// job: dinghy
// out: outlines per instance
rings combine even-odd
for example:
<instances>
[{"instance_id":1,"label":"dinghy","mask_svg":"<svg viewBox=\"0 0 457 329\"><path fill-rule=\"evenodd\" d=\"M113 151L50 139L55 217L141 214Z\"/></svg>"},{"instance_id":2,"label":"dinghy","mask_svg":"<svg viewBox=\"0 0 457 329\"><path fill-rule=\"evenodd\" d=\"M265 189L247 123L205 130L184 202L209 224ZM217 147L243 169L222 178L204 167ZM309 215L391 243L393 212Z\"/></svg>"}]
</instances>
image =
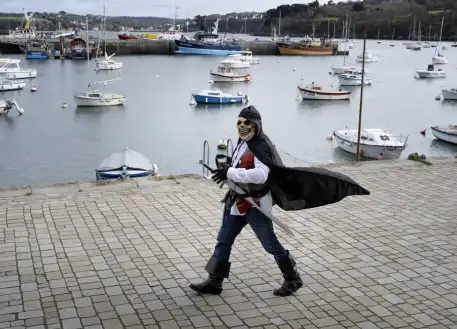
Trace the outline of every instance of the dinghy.
<instances>
[{"instance_id":1,"label":"dinghy","mask_svg":"<svg viewBox=\"0 0 457 329\"><path fill-rule=\"evenodd\" d=\"M143 155L135 151L126 148L122 151L113 153L109 157L105 158L96 170L96 180L126 178L132 178L150 176L158 174L158 169L156 165L151 163L150 160Z\"/></svg>"}]
</instances>

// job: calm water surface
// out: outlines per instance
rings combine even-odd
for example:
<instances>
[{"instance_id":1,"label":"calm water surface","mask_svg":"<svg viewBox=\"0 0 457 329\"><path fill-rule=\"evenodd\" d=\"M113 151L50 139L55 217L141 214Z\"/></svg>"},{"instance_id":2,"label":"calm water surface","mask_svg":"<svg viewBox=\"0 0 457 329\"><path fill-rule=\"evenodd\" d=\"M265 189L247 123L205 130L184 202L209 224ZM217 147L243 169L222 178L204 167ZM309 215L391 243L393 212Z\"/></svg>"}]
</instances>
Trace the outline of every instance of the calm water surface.
<instances>
[{"instance_id":1,"label":"calm water surface","mask_svg":"<svg viewBox=\"0 0 457 329\"><path fill-rule=\"evenodd\" d=\"M27 61L21 55L22 65L38 68L38 78L28 81L25 90L14 92L2 92L0 99L16 99L26 113L18 118L12 111L9 118L0 117L0 186L50 183L95 178L95 169L106 156L127 146L142 153L157 164L162 175L184 173L202 173L197 161L202 158L202 142L207 139L211 146L211 162L216 154L216 145L221 138L236 140L236 119L243 106L216 107L189 105L191 92L215 86L225 91L241 91L249 94L250 102L261 112L265 130L279 149L284 161L289 164L323 163L353 161L354 157L336 148L336 143L325 139L335 129L357 126L360 87L354 87L351 102L310 102L297 100L297 83L302 79L324 85L337 84L337 78L329 74L331 64L343 63L343 56L313 58L260 56L261 64L252 67L253 82L229 85L209 84L209 72L220 61L221 57L175 56L115 56L125 64L120 72L95 72L92 64L90 71L86 61L55 60ZM397 135L409 135L409 144L402 158L415 151L430 156L457 154L457 147L435 140L429 129L425 137L418 132L433 125L457 123L457 104L434 100L442 86L457 87L457 48L449 48L444 52L450 63L440 67L449 74L446 79L418 80L414 78L415 70L427 68L435 49L426 49L416 52L405 49L400 42L393 49L385 42L367 41L367 50L379 57L379 62L366 65L373 78L373 85L364 88L363 127L387 129ZM129 98L124 106L108 108L76 108L72 92L84 90L88 82L88 72L93 80L122 78L99 88L108 91L124 93ZM358 41L348 60L355 64L355 56L361 53L362 41ZM35 94L29 90L32 86L39 88ZM67 108L62 108L63 101L69 104Z\"/></svg>"}]
</instances>

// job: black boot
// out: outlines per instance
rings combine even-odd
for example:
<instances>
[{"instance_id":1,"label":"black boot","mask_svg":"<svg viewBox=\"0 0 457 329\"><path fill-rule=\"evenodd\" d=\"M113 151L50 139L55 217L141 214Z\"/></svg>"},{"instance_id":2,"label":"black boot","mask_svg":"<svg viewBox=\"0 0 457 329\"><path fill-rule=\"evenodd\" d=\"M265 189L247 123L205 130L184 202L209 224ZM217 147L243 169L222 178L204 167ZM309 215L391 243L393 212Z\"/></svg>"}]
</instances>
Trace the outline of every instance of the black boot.
<instances>
[{"instance_id":1,"label":"black boot","mask_svg":"<svg viewBox=\"0 0 457 329\"><path fill-rule=\"evenodd\" d=\"M297 291L301 287L303 286L303 282L298 272L295 267L296 263L288 251L287 252L287 256L279 257L280 258L275 258L278 265L283 275L284 279L282 286L278 289L274 290L274 295L279 296L288 296Z\"/></svg>"},{"instance_id":2,"label":"black boot","mask_svg":"<svg viewBox=\"0 0 457 329\"><path fill-rule=\"evenodd\" d=\"M205 269L209 274L208 278L204 281L198 284L191 284L190 288L197 292L201 294L208 294L219 295L222 291L222 283L224 278L228 278L230 269L230 262L226 261L218 260L216 257L212 256L206 265Z\"/></svg>"}]
</instances>

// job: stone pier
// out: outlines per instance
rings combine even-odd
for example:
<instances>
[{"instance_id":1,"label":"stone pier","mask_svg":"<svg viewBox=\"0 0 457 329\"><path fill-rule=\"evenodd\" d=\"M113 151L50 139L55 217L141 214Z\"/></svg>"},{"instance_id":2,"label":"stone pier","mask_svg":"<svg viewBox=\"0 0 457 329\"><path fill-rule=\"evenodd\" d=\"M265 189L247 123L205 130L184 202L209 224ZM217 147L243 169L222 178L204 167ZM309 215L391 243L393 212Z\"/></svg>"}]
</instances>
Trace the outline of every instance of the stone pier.
<instances>
[{"instance_id":1,"label":"stone pier","mask_svg":"<svg viewBox=\"0 0 457 329\"><path fill-rule=\"evenodd\" d=\"M73 328L132 328L164 329L183 328L255 328L259 329L322 328L330 329L413 328L457 328L457 164L455 158L431 158L432 166L410 161L383 161L327 166L332 170L348 174L372 192L371 196L349 197L336 204L303 211L285 212L275 208L274 213L296 231L294 239L277 229L279 238L295 257L305 285L293 297L274 297L271 291L281 283L281 275L272 257L264 251L250 228L246 228L237 239L231 259L232 270L220 296L200 296L188 288L189 283L206 278L204 267L212 252L220 223L220 200L224 192L209 180L192 175L159 179L143 179L109 183L81 182L54 186L28 187L0 191L0 328Z\"/></svg>"}]
</instances>

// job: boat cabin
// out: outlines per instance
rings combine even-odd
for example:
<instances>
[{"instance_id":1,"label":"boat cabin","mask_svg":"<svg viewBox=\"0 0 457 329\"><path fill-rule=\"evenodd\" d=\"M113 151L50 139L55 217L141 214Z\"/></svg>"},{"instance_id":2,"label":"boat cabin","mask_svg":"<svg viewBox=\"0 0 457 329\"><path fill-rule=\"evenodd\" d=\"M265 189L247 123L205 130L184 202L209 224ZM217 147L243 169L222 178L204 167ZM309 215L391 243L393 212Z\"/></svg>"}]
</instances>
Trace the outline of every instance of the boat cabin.
<instances>
[{"instance_id":1,"label":"boat cabin","mask_svg":"<svg viewBox=\"0 0 457 329\"><path fill-rule=\"evenodd\" d=\"M434 65L433 64L429 64L427 68L427 71L434 71Z\"/></svg>"},{"instance_id":2,"label":"boat cabin","mask_svg":"<svg viewBox=\"0 0 457 329\"><path fill-rule=\"evenodd\" d=\"M10 62L0 63L0 72L7 72L16 69L20 69L19 62L13 61L15 62Z\"/></svg>"}]
</instances>

